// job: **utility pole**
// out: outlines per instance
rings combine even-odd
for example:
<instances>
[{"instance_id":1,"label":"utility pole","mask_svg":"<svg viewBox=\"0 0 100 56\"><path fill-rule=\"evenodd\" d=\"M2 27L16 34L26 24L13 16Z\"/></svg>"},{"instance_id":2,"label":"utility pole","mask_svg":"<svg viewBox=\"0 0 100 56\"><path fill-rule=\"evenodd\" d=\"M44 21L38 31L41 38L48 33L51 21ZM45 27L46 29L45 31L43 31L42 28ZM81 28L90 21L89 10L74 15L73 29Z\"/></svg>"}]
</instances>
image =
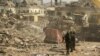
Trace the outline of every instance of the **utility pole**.
<instances>
[{"instance_id":1,"label":"utility pole","mask_svg":"<svg viewBox=\"0 0 100 56\"><path fill-rule=\"evenodd\" d=\"M44 2L42 1L44 0L41 0L41 4L42 6Z\"/></svg>"},{"instance_id":2,"label":"utility pole","mask_svg":"<svg viewBox=\"0 0 100 56\"><path fill-rule=\"evenodd\" d=\"M55 0L55 5L58 5L58 0Z\"/></svg>"},{"instance_id":3,"label":"utility pole","mask_svg":"<svg viewBox=\"0 0 100 56\"><path fill-rule=\"evenodd\" d=\"M51 0L51 7L53 5L53 1Z\"/></svg>"},{"instance_id":4,"label":"utility pole","mask_svg":"<svg viewBox=\"0 0 100 56\"><path fill-rule=\"evenodd\" d=\"M60 6L62 2L62 1L63 0L60 0Z\"/></svg>"}]
</instances>

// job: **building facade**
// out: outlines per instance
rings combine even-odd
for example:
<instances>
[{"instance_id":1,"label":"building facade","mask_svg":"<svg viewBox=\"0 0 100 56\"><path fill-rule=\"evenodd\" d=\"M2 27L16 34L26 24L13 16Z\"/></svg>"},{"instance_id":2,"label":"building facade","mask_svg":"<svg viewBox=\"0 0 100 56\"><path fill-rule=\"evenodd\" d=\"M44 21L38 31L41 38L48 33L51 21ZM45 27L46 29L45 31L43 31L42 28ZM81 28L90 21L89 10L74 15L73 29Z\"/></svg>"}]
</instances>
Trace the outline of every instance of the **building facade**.
<instances>
[{"instance_id":1,"label":"building facade","mask_svg":"<svg viewBox=\"0 0 100 56\"><path fill-rule=\"evenodd\" d=\"M33 6L29 7L23 7L17 8L17 13L25 14L29 13L28 14L38 15L41 16L45 16L45 9L40 7L35 7L37 6L33 7L35 6L31 7Z\"/></svg>"},{"instance_id":2,"label":"building facade","mask_svg":"<svg viewBox=\"0 0 100 56\"><path fill-rule=\"evenodd\" d=\"M23 2L22 2L21 6L18 6L17 9L17 14L20 14L26 17L31 17L29 16L33 17L35 23L36 22L37 22L39 18L40 17L44 17L45 15L45 9L42 7L36 4L31 4L26 1L25 1Z\"/></svg>"}]
</instances>

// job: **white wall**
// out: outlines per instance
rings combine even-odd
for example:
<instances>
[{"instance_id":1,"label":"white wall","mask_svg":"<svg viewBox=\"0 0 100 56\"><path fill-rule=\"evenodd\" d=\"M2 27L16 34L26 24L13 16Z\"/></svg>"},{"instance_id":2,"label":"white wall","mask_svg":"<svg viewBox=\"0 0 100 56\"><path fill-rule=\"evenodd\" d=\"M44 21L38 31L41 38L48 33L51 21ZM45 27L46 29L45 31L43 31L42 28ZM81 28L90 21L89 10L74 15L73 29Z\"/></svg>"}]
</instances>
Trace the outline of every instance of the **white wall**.
<instances>
[{"instance_id":1,"label":"white wall","mask_svg":"<svg viewBox=\"0 0 100 56\"><path fill-rule=\"evenodd\" d=\"M44 16L45 12L44 14L45 10L41 8L30 8L29 11L29 13L37 14L41 16Z\"/></svg>"},{"instance_id":2,"label":"white wall","mask_svg":"<svg viewBox=\"0 0 100 56\"><path fill-rule=\"evenodd\" d=\"M45 14L45 10L41 8L36 8L32 7L28 8L26 7L22 7L16 10L19 11L19 9L21 13L28 13L37 15L42 16L46 15ZM26 11L28 12L25 12Z\"/></svg>"}]
</instances>

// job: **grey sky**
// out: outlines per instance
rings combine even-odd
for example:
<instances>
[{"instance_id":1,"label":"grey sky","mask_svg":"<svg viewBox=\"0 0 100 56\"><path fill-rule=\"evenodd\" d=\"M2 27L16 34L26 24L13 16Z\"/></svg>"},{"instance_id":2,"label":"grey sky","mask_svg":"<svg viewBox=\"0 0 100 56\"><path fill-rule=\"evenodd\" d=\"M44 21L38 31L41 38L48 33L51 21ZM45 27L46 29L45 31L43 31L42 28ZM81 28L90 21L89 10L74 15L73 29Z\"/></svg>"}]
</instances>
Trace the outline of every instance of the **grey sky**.
<instances>
[{"instance_id":1,"label":"grey sky","mask_svg":"<svg viewBox=\"0 0 100 56\"><path fill-rule=\"evenodd\" d=\"M65 2L77 1L79 0L61 0ZM50 0L44 0L45 3L52 1Z\"/></svg>"},{"instance_id":2,"label":"grey sky","mask_svg":"<svg viewBox=\"0 0 100 56\"><path fill-rule=\"evenodd\" d=\"M74 1L78 1L76 0L63 0L62 1L67 2ZM47 3L51 1L52 0L43 0L45 4L46 3ZM22 0L15 0L13 1L20 2L24 0ZM33 0L33 1L34 1L35 0ZM53 0L53 1L54 1L55 0Z\"/></svg>"}]
</instances>

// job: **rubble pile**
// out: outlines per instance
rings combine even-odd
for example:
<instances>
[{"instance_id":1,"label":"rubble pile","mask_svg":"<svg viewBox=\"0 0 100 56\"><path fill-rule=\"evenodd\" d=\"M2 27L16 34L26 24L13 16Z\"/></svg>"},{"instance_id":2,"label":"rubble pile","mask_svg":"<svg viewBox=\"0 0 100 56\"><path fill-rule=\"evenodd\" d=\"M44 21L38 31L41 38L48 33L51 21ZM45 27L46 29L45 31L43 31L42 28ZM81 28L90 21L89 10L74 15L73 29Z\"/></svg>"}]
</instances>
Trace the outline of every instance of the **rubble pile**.
<instances>
[{"instance_id":1,"label":"rubble pile","mask_svg":"<svg viewBox=\"0 0 100 56\"><path fill-rule=\"evenodd\" d=\"M44 27L46 27L46 23L47 25L48 21L43 19L42 20L38 22L28 21L24 20L24 18L21 20L16 18L12 16L10 17L1 17L0 20L0 45L12 45L16 46L21 45L34 45L32 44L42 42L45 36L43 30Z\"/></svg>"}]
</instances>

